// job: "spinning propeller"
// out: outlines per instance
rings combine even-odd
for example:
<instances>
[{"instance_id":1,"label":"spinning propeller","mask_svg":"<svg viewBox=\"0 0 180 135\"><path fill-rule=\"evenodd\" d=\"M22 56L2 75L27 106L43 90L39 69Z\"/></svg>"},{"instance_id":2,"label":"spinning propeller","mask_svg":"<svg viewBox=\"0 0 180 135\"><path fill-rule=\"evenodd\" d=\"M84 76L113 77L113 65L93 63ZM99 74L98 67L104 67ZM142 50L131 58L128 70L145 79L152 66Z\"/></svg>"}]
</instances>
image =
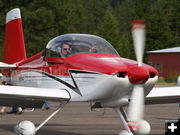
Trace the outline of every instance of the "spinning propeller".
<instances>
[{"instance_id":1,"label":"spinning propeller","mask_svg":"<svg viewBox=\"0 0 180 135\"><path fill-rule=\"evenodd\" d=\"M132 93L131 100L128 110L128 124L129 128L133 130L136 133L143 135L150 133L150 126L148 122L144 120L143 121L144 111L144 89L143 84L135 83L134 86ZM131 23L133 24L132 31L133 38L134 48L139 69L144 68L142 67L143 61L144 48L145 38L145 28L144 21L142 20L136 20Z\"/></svg>"}]
</instances>

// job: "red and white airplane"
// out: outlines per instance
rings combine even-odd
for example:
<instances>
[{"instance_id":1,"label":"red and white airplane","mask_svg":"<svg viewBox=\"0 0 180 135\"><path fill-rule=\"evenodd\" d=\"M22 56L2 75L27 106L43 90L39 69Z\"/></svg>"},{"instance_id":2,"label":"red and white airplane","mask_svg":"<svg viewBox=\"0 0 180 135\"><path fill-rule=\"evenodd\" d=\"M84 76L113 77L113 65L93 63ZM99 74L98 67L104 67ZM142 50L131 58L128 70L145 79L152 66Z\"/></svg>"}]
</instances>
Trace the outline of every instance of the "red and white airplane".
<instances>
[{"instance_id":1,"label":"red and white airplane","mask_svg":"<svg viewBox=\"0 0 180 135\"><path fill-rule=\"evenodd\" d=\"M21 122L15 126L15 132L20 135L33 135L51 118L62 109L65 104L72 101L86 101L92 102L95 104L91 108L107 108L105 107L113 108L117 113L121 119L126 130L122 131L120 135L146 134L150 133L150 125L147 121L143 120L144 110L144 104L173 103L180 102L180 87L162 88L153 88L158 79L158 74L155 68L142 63L143 58L145 35L144 21L140 20L133 21L132 31L137 62L132 60L121 58L114 48L105 40L97 36L86 34L67 34L55 37L48 43L46 49L27 59L25 49L20 10L17 8L8 12L6 18L6 25L4 51L3 61L0 65L0 69L2 70L2 80L6 85L0 85L0 106L17 106L38 108L42 106L44 101L55 101L60 103L59 107L43 122L37 128L31 121L25 121ZM123 108L125 105L129 105L127 116Z\"/></svg>"}]
</instances>

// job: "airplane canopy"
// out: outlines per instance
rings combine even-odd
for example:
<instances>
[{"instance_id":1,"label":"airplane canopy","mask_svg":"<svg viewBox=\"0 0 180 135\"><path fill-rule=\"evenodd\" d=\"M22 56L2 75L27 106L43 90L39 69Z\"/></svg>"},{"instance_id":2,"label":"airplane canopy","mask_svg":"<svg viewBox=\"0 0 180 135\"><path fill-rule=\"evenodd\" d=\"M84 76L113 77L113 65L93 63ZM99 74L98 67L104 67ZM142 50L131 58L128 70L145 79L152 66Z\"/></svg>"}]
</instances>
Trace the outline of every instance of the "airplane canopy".
<instances>
[{"instance_id":1,"label":"airplane canopy","mask_svg":"<svg viewBox=\"0 0 180 135\"><path fill-rule=\"evenodd\" d=\"M54 38L48 43L46 49L47 49L46 54L47 56L52 57L63 57L63 54L65 58L66 57L77 54L84 53L93 53L108 54L112 54L119 55L109 42L108 42L102 38L101 38L97 36L86 34L66 34ZM65 55L63 51L64 47L66 52L68 50ZM69 49L66 48L68 47Z\"/></svg>"}]
</instances>

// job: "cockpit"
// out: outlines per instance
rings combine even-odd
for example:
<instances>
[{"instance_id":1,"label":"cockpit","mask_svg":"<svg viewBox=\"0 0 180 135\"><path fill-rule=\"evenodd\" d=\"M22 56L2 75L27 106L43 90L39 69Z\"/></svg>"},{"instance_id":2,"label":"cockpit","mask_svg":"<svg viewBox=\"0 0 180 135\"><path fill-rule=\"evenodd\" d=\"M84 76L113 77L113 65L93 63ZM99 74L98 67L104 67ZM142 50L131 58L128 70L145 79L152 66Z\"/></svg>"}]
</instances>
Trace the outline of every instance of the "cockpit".
<instances>
[{"instance_id":1,"label":"cockpit","mask_svg":"<svg viewBox=\"0 0 180 135\"><path fill-rule=\"evenodd\" d=\"M86 34L66 34L64 35L63 35L56 37L50 41L49 42L47 45L46 50L46 56L51 57L67 57L73 55L84 53L91 53L108 54L112 54L119 55L116 51L112 46L112 45L102 38L101 38L97 36Z\"/></svg>"}]
</instances>

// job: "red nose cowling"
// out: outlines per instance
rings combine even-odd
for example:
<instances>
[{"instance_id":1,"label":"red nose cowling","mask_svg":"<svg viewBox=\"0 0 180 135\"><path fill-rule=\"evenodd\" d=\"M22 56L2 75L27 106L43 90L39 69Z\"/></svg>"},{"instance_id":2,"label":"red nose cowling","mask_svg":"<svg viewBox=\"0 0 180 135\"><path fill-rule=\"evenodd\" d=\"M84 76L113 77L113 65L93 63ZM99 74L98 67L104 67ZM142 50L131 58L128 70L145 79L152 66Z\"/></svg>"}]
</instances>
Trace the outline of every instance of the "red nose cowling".
<instances>
[{"instance_id":1,"label":"red nose cowling","mask_svg":"<svg viewBox=\"0 0 180 135\"><path fill-rule=\"evenodd\" d=\"M144 67L140 67L135 65L135 66L130 67L128 71L128 75L129 79L132 84L143 84L148 80L149 76L149 72Z\"/></svg>"}]
</instances>

